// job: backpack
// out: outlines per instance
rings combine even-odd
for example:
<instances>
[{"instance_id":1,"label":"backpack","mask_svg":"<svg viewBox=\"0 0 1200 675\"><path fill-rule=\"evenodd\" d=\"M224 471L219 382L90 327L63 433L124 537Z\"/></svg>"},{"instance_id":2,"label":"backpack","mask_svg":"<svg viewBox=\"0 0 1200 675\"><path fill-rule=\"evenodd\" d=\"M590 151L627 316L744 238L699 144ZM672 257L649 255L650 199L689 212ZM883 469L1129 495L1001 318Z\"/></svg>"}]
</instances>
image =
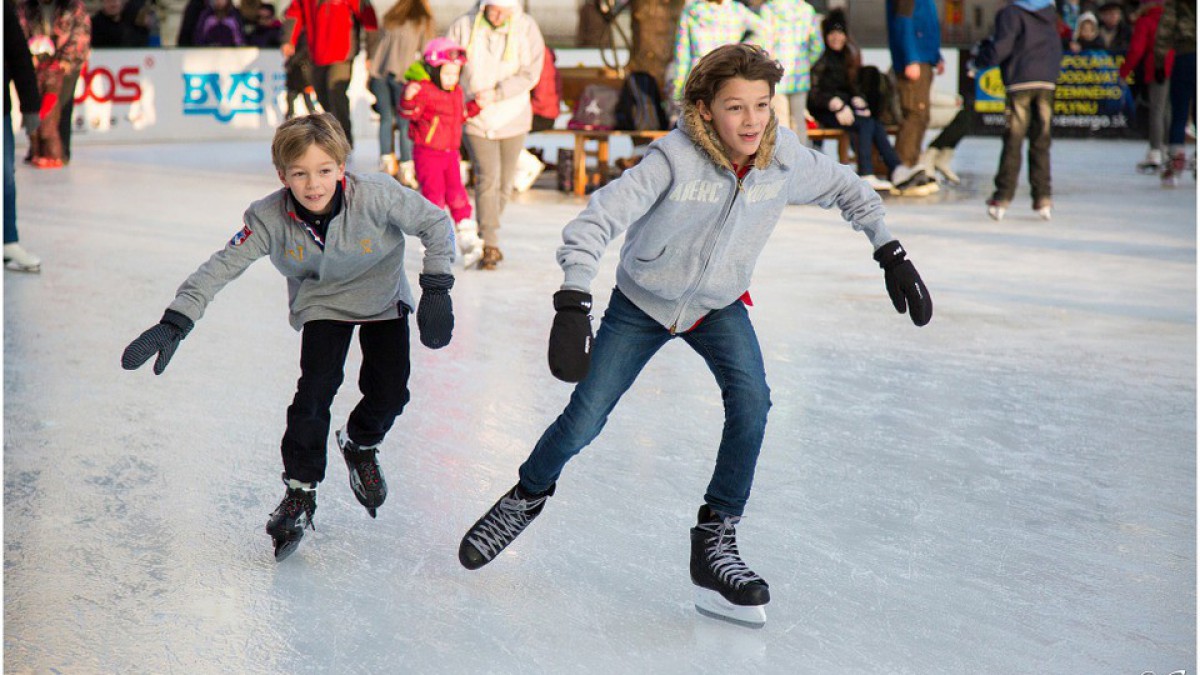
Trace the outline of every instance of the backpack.
<instances>
[{"instance_id":1,"label":"backpack","mask_svg":"<svg viewBox=\"0 0 1200 675\"><path fill-rule=\"evenodd\" d=\"M608 131L616 128L615 112L620 93L616 88L599 84L590 84L585 87L577 102L572 116L568 124L568 129L579 130L601 130Z\"/></svg>"},{"instance_id":2,"label":"backpack","mask_svg":"<svg viewBox=\"0 0 1200 675\"><path fill-rule=\"evenodd\" d=\"M892 75L883 73L875 66L864 66L859 71L858 86L866 100L873 117L881 123L888 126L900 124L902 117L896 86Z\"/></svg>"},{"instance_id":3,"label":"backpack","mask_svg":"<svg viewBox=\"0 0 1200 675\"><path fill-rule=\"evenodd\" d=\"M658 83L650 73L642 71L631 72L622 87L616 109L617 128L624 130L667 130L668 121Z\"/></svg>"}]
</instances>

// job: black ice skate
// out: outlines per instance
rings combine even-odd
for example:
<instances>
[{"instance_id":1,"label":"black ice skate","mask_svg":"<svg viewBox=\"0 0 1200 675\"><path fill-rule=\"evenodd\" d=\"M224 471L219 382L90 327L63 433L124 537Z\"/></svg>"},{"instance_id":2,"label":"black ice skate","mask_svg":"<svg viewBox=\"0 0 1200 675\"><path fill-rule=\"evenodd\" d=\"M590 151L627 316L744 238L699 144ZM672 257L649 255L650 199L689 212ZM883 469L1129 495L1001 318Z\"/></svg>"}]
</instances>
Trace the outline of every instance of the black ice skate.
<instances>
[{"instance_id":1,"label":"black ice skate","mask_svg":"<svg viewBox=\"0 0 1200 675\"><path fill-rule=\"evenodd\" d=\"M302 538L306 526L315 530L312 519L316 509L316 484L290 480L284 472L282 477L287 489L283 499L279 505L272 513L266 526L267 533L273 538L276 562L282 561L297 549Z\"/></svg>"},{"instance_id":2,"label":"black ice skate","mask_svg":"<svg viewBox=\"0 0 1200 675\"><path fill-rule=\"evenodd\" d=\"M336 440L342 452L349 470L350 485L358 501L365 507L372 518L376 518L376 509L384 503L387 495L387 487L376 458L378 446L361 446L351 440L344 428L336 431Z\"/></svg>"},{"instance_id":3,"label":"black ice skate","mask_svg":"<svg viewBox=\"0 0 1200 675\"><path fill-rule=\"evenodd\" d=\"M691 551L690 574L695 587L695 604L698 611L704 615L755 628L761 628L766 622L765 606L770 600L768 583L750 570L740 557L737 546L735 527L740 520L738 516L722 516L705 505L699 509L697 526L691 529Z\"/></svg>"},{"instance_id":4,"label":"black ice skate","mask_svg":"<svg viewBox=\"0 0 1200 675\"><path fill-rule=\"evenodd\" d=\"M554 494L555 484L544 493L535 495L527 493L518 484L508 492L479 520L472 527L460 542L459 561L466 569L475 570L490 562L522 532L543 510L546 499Z\"/></svg>"}]
</instances>

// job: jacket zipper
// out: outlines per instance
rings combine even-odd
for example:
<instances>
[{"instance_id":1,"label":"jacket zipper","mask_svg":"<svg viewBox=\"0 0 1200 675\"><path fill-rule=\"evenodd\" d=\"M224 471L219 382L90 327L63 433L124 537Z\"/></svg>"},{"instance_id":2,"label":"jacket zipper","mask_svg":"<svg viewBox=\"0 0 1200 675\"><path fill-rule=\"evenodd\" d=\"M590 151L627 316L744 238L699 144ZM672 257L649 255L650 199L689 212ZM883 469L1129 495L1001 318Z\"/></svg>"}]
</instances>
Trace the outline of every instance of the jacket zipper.
<instances>
[{"instance_id":1,"label":"jacket zipper","mask_svg":"<svg viewBox=\"0 0 1200 675\"><path fill-rule=\"evenodd\" d=\"M678 308L676 315L669 330L671 335L676 335L678 328L678 323L687 304L698 290L711 263L717 242L726 224L739 193L743 191L743 178L737 177L735 172L736 188L731 197L718 226L705 244L704 263L694 282L690 286Z\"/></svg>"},{"instance_id":2,"label":"jacket zipper","mask_svg":"<svg viewBox=\"0 0 1200 675\"><path fill-rule=\"evenodd\" d=\"M431 143L431 140L434 133L438 124L440 117L434 117L433 121L425 138L425 143L427 144Z\"/></svg>"}]
</instances>

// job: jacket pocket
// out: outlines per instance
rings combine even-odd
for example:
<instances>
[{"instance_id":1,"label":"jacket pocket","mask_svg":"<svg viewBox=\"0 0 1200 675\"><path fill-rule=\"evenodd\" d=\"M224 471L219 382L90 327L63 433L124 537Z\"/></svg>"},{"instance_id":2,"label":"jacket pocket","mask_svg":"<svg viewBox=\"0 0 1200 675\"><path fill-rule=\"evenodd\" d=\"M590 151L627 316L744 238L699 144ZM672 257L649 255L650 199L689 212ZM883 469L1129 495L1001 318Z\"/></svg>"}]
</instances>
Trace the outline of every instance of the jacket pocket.
<instances>
[{"instance_id":1,"label":"jacket pocket","mask_svg":"<svg viewBox=\"0 0 1200 675\"><path fill-rule=\"evenodd\" d=\"M693 277L693 261L687 259L686 253L675 247L665 246L656 251L634 253L624 264L625 270L637 285L659 297L668 300L677 300L683 295L689 282Z\"/></svg>"}]
</instances>

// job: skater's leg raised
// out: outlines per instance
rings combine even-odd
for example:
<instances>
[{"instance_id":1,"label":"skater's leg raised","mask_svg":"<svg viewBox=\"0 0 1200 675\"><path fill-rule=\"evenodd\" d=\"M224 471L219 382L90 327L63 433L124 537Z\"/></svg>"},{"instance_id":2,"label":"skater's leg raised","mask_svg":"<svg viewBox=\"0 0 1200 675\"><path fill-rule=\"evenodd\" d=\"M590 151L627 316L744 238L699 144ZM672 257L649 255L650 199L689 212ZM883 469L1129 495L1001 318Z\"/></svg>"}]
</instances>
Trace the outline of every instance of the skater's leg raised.
<instances>
[{"instance_id":1,"label":"skater's leg raised","mask_svg":"<svg viewBox=\"0 0 1200 675\"><path fill-rule=\"evenodd\" d=\"M281 445L284 468L289 478L299 481L314 483L323 481L326 467L326 448L330 427L330 405L343 380L343 368L353 331L353 325L334 321L310 321L303 327L301 343L301 374L293 401L287 412L287 427Z\"/></svg>"},{"instance_id":2,"label":"skater's leg raised","mask_svg":"<svg viewBox=\"0 0 1200 675\"><path fill-rule=\"evenodd\" d=\"M725 410L725 422L715 468L704 499L713 509L729 515L741 516L748 499L771 405L760 346L745 307L740 301L708 315L700 326L682 336L689 345L703 357L720 386Z\"/></svg>"},{"instance_id":3,"label":"skater's leg raised","mask_svg":"<svg viewBox=\"0 0 1200 675\"><path fill-rule=\"evenodd\" d=\"M488 563L515 539L542 510L547 498L553 494L556 481L567 461L593 440L603 427L608 415L654 353L671 338L670 332L639 310L620 291L614 291L595 340L589 373L577 386L566 409L544 433L530 456L520 468L520 482L505 494L464 536L459 549L459 561L469 569L476 569Z\"/></svg>"},{"instance_id":4,"label":"skater's leg raised","mask_svg":"<svg viewBox=\"0 0 1200 675\"><path fill-rule=\"evenodd\" d=\"M599 434L620 398L633 383L651 357L672 337L669 331L639 309L618 290L614 290L596 336L588 374L576 387L566 408L544 433L519 471L521 485L531 493L543 492L556 481L566 463Z\"/></svg>"}]
</instances>

